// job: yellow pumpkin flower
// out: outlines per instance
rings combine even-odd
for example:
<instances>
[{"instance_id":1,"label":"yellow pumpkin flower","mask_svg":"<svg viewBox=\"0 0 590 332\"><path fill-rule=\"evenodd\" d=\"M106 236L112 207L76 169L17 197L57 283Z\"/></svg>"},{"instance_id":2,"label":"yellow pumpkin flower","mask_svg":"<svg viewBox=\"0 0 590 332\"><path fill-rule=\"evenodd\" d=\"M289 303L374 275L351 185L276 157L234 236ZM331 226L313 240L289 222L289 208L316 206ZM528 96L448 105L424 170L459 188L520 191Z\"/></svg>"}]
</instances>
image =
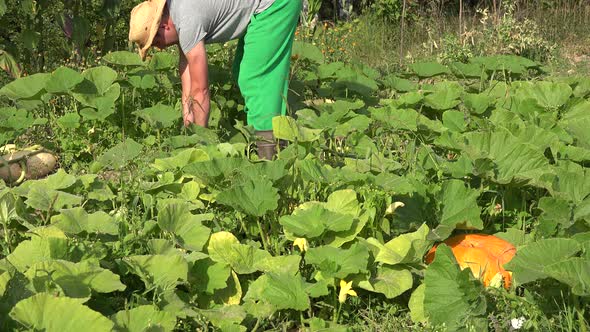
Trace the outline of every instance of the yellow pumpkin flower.
<instances>
[{"instance_id":1,"label":"yellow pumpkin flower","mask_svg":"<svg viewBox=\"0 0 590 332\"><path fill-rule=\"evenodd\" d=\"M295 246L298 247L301 252L305 252L306 251L309 249L309 245L307 240L304 238L296 238L293 243L294 248Z\"/></svg>"},{"instance_id":2,"label":"yellow pumpkin flower","mask_svg":"<svg viewBox=\"0 0 590 332\"><path fill-rule=\"evenodd\" d=\"M387 215L389 214L393 214L397 208L402 207L403 207L406 205L402 202L394 202L388 207L385 214Z\"/></svg>"},{"instance_id":3,"label":"yellow pumpkin flower","mask_svg":"<svg viewBox=\"0 0 590 332\"><path fill-rule=\"evenodd\" d=\"M502 273L501 272L497 272L495 276L490 280L489 285L491 287L499 288L502 287L503 277Z\"/></svg>"},{"instance_id":4,"label":"yellow pumpkin flower","mask_svg":"<svg viewBox=\"0 0 590 332\"><path fill-rule=\"evenodd\" d=\"M348 284L345 280L341 280L340 283L339 301L340 303L344 303L345 302L348 295L356 297L357 293L353 290L352 289L352 281L348 282Z\"/></svg>"}]
</instances>

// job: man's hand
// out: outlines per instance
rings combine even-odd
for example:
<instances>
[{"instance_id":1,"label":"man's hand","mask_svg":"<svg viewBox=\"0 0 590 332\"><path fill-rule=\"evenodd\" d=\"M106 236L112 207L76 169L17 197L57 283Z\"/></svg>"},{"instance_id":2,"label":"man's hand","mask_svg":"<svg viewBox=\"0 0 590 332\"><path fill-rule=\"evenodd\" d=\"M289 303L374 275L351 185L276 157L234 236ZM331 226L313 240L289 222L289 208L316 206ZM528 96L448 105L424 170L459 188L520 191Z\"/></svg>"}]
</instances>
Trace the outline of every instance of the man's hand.
<instances>
[{"instance_id":1,"label":"man's hand","mask_svg":"<svg viewBox=\"0 0 590 332\"><path fill-rule=\"evenodd\" d=\"M194 117L192 112L190 109L190 105L188 104L183 104L183 109L182 113L183 117L183 123L185 127L188 127L191 123L195 123Z\"/></svg>"}]
</instances>

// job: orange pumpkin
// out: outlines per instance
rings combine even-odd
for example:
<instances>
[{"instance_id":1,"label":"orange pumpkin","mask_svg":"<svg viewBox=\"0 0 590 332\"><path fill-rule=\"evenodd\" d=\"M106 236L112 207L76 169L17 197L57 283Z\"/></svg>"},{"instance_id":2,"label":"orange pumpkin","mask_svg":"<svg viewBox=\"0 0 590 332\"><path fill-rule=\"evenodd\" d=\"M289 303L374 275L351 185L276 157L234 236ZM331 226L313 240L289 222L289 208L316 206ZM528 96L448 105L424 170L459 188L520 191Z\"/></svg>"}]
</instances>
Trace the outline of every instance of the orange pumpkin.
<instances>
[{"instance_id":1,"label":"orange pumpkin","mask_svg":"<svg viewBox=\"0 0 590 332\"><path fill-rule=\"evenodd\" d=\"M473 275L482 281L485 286L498 282L500 277L504 280L504 284L507 289L511 286L511 273L502 268L504 264L510 261L516 252L516 248L510 243L502 239L492 235L480 234L462 234L450 238L444 241L451 249L461 269L470 268ZM434 246L426 255L425 260L428 265L433 261L437 246Z\"/></svg>"}]
</instances>

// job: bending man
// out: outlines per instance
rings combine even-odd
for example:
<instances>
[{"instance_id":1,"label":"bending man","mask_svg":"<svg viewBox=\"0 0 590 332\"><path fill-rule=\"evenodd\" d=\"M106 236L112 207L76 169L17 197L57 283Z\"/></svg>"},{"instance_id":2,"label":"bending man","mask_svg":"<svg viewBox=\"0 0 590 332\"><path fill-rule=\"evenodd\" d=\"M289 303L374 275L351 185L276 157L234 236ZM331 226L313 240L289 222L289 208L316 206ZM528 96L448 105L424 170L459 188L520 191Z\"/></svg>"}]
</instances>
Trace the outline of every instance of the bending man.
<instances>
[{"instance_id":1,"label":"bending man","mask_svg":"<svg viewBox=\"0 0 590 332\"><path fill-rule=\"evenodd\" d=\"M180 49L179 71L182 84L183 121L186 127L191 123L206 127L208 123L210 106L206 43L219 43L239 38L233 69L241 93L245 100L248 124L254 127L258 136L263 139L257 141L258 153L261 158L271 159L275 152L275 145L272 130L272 117L285 114L292 43L301 8L301 0L148 0L136 6L131 12L129 39L138 44L140 56L144 59L147 51L152 45L162 49L172 45L179 45Z\"/></svg>"}]
</instances>

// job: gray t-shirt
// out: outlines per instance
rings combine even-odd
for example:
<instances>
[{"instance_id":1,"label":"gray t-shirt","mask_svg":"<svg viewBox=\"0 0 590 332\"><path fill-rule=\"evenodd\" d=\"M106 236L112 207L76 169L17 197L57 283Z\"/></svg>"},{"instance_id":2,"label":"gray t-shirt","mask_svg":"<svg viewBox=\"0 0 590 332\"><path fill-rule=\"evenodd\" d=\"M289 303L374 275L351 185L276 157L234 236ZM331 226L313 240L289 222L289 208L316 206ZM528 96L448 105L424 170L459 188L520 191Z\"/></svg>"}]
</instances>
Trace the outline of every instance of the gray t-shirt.
<instances>
[{"instance_id":1,"label":"gray t-shirt","mask_svg":"<svg viewBox=\"0 0 590 332\"><path fill-rule=\"evenodd\" d=\"M245 32L252 15L259 13L271 6L275 0L167 0L172 20L174 23L178 34L180 47L185 54L192 50L202 39L207 43L213 43L224 42L241 37Z\"/></svg>"}]
</instances>

